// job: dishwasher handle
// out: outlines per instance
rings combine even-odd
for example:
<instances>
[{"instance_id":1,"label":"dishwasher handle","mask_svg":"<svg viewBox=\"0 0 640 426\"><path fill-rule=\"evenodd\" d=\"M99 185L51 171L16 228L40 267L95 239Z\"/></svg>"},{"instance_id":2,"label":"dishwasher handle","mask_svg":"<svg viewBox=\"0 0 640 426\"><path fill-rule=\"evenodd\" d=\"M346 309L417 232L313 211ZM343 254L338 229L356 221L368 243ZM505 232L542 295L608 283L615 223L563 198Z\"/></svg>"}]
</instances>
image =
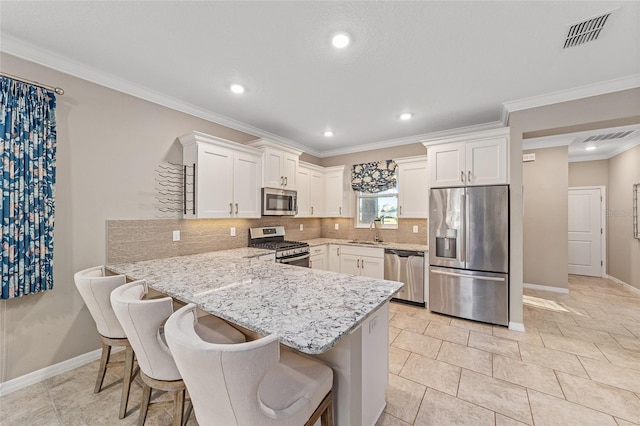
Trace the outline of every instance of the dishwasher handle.
<instances>
[{"instance_id":1,"label":"dishwasher handle","mask_svg":"<svg viewBox=\"0 0 640 426\"><path fill-rule=\"evenodd\" d=\"M407 250L397 249L384 249L385 255L388 254L396 255L403 258L413 257L417 256L418 257L424 257L425 253L422 251Z\"/></svg>"}]
</instances>

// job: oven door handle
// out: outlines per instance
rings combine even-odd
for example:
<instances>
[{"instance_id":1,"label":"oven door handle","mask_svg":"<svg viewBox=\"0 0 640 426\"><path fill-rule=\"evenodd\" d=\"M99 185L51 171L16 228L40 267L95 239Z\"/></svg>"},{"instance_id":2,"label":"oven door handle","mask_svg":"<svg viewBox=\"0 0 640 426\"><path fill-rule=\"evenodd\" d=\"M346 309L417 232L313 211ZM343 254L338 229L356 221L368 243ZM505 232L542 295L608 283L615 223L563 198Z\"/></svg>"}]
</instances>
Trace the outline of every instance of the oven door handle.
<instances>
[{"instance_id":1,"label":"oven door handle","mask_svg":"<svg viewBox=\"0 0 640 426\"><path fill-rule=\"evenodd\" d=\"M306 254L300 256L294 257L281 258L280 261L280 263L289 263L295 261L302 260L310 257L310 253L306 253Z\"/></svg>"}]
</instances>

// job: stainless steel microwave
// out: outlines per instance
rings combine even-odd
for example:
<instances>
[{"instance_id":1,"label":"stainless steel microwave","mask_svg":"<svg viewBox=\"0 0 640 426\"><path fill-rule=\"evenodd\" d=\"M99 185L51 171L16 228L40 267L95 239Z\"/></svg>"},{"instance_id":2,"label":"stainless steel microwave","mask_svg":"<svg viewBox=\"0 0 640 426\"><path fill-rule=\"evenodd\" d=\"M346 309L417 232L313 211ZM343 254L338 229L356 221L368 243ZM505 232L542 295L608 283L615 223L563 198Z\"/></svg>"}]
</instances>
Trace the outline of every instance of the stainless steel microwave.
<instances>
[{"instance_id":1,"label":"stainless steel microwave","mask_svg":"<svg viewBox=\"0 0 640 426\"><path fill-rule=\"evenodd\" d=\"M296 215L298 211L297 202L297 191L272 188L262 188L262 216L291 216Z\"/></svg>"}]
</instances>

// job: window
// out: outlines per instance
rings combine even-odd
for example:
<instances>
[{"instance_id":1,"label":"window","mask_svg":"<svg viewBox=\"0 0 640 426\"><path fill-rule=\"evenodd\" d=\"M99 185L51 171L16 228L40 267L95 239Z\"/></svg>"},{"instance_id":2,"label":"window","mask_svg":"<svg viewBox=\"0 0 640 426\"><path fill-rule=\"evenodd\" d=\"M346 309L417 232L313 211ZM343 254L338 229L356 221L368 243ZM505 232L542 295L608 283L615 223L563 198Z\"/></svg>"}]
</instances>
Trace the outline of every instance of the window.
<instances>
[{"instance_id":1,"label":"window","mask_svg":"<svg viewBox=\"0 0 640 426\"><path fill-rule=\"evenodd\" d=\"M384 228L397 228L398 222L397 212L398 210L398 190L396 186L388 190L377 193L372 193L358 192L356 206L357 210L356 215L356 227L363 227L368 228L373 220L380 219L380 225Z\"/></svg>"}]
</instances>

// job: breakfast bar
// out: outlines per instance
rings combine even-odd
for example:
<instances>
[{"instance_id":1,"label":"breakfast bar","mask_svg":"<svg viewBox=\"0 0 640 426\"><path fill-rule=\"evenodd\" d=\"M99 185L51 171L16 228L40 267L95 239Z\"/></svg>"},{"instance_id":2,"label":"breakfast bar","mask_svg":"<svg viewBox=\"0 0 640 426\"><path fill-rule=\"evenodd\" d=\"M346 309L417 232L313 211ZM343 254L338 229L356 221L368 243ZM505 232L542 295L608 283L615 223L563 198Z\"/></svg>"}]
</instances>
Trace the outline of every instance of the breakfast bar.
<instances>
[{"instance_id":1,"label":"breakfast bar","mask_svg":"<svg viewBox=\"0 0 640 426\"><path fill-rule=\"evenodd\" d=\"M402 283L267 262L257 258L270 252L260 249L244 248L238 249L123 264L108 265L108 269L115 273L124 274L130 279L144 279L152 289L186 303L195 303L200 309L262 336L275 334L286 347L320 359L334 369L334 417L337 425L373 425L385 408L385 389L388 379L388 301L402 288Z\"/></svg>"}]
</instances>

